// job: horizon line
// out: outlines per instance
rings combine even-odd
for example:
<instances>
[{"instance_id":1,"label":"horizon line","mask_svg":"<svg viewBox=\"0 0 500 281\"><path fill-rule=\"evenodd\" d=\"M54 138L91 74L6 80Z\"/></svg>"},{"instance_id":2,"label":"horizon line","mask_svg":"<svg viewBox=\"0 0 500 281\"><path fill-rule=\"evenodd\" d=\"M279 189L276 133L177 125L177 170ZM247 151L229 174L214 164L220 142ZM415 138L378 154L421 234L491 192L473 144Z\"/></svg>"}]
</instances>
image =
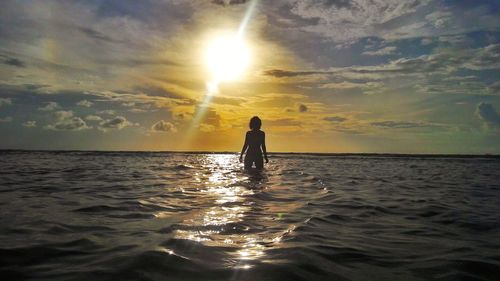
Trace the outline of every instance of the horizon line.
<instances>
[{"instance_id":1,"label":"horizon line","mask_svg":"<svg viewBox=\"0 0 500 281\"><path fill-rule=\"evenodd\" d=\"M371 156L381 156L404 157L408 156L423 157L453 157L457 158L461 157L468 158L478 157L493 158L500 158L500 154L482 153L484 154L470 154L448 153L404 153L382 152L302 152L280 151L276 151L274 152L266 152L269 154L293 154L313 155L322 156L354 156L358 155ZM19 149L15 148L11 149L7 148L0 148L0 152L89 152L112 153L167 153L190 154L239 154L239 151L218 151L196 150L113 150L79 149Z\"/></svg>"}]
</instances>

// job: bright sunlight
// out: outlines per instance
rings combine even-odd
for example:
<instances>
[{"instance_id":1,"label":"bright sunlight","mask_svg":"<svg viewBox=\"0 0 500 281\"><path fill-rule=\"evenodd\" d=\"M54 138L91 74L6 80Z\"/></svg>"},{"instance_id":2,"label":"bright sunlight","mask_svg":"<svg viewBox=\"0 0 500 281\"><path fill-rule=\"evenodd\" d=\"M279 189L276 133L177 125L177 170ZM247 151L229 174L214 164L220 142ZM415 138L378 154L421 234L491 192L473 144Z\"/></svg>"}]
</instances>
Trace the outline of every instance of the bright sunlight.
<instances>
[{"instance_id":1,"label":"bright sunlight","mask_svg":"<svg viewBox=\"0 0 500 281\"><path fill-rule=\"evenodd\" d=\"M226 36L218 37L209 44L206 54L206 60L207 66L212 76L213 81L217 83L227 81L233 81L239 79L242 75L244 71L248 66L250 62L250 50L247 45L241 37L241 36L234 35L232 36Z\"/></svg>"}]
</instances>

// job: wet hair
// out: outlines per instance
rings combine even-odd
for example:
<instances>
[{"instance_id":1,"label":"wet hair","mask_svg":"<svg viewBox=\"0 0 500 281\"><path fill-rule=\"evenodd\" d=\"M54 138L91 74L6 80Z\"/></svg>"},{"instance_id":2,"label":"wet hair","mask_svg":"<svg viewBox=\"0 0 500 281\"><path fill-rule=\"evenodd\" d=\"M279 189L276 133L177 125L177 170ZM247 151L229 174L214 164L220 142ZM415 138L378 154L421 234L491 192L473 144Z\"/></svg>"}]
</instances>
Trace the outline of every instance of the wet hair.
<instances>
[{"instance_id":1,"label":"wet hair","mask_svg":"<svg viewBox=\"0 0 500 281\"><path fill-rule=\"evenodd\" d=\"M261 119L257 116L255 116L251 118L249 124L250 129L254 130L258 130L260 129L262 124Z\"/></svg>"}]
</instances>

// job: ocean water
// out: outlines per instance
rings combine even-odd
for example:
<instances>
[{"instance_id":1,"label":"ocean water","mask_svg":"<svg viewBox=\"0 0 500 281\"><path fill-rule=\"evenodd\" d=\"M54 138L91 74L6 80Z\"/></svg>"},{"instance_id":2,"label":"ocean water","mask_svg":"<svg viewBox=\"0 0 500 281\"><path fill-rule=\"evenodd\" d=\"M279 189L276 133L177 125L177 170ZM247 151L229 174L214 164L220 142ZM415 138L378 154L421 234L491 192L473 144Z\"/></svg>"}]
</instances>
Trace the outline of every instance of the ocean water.
<instances>
[{"instance_id":1,"label":"ocean water","mask_svg":"<svg viewBox=\"0 0 500 281\"><path fill-rule=\"evenodd\" d=\"M274 154L262 174L248 174L243 171L236 154L55 152L0 151L0 275L3 280L500 280L500 159L475 157L431 157L368 155L328 155Z\"/></svg>"}]
</instances>

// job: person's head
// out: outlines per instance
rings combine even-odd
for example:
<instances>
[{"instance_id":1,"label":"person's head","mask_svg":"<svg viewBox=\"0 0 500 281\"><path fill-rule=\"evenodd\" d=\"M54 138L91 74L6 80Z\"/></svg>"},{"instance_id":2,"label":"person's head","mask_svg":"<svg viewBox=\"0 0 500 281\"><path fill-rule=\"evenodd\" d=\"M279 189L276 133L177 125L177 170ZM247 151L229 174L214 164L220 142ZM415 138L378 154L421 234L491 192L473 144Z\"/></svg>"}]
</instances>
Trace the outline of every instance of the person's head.
<instances>
[{"instance_id":1,"label":"person's head","mask_svg":"<svg viewBox=\"0 0 500 281\"><path fill-rule=\"evenodd\" d=\"M261 119L257 116L255 116L251 118L249 124L250 129L254 130L258 130L260 129L262 124Z\"/></svg>"}]
</instances>

